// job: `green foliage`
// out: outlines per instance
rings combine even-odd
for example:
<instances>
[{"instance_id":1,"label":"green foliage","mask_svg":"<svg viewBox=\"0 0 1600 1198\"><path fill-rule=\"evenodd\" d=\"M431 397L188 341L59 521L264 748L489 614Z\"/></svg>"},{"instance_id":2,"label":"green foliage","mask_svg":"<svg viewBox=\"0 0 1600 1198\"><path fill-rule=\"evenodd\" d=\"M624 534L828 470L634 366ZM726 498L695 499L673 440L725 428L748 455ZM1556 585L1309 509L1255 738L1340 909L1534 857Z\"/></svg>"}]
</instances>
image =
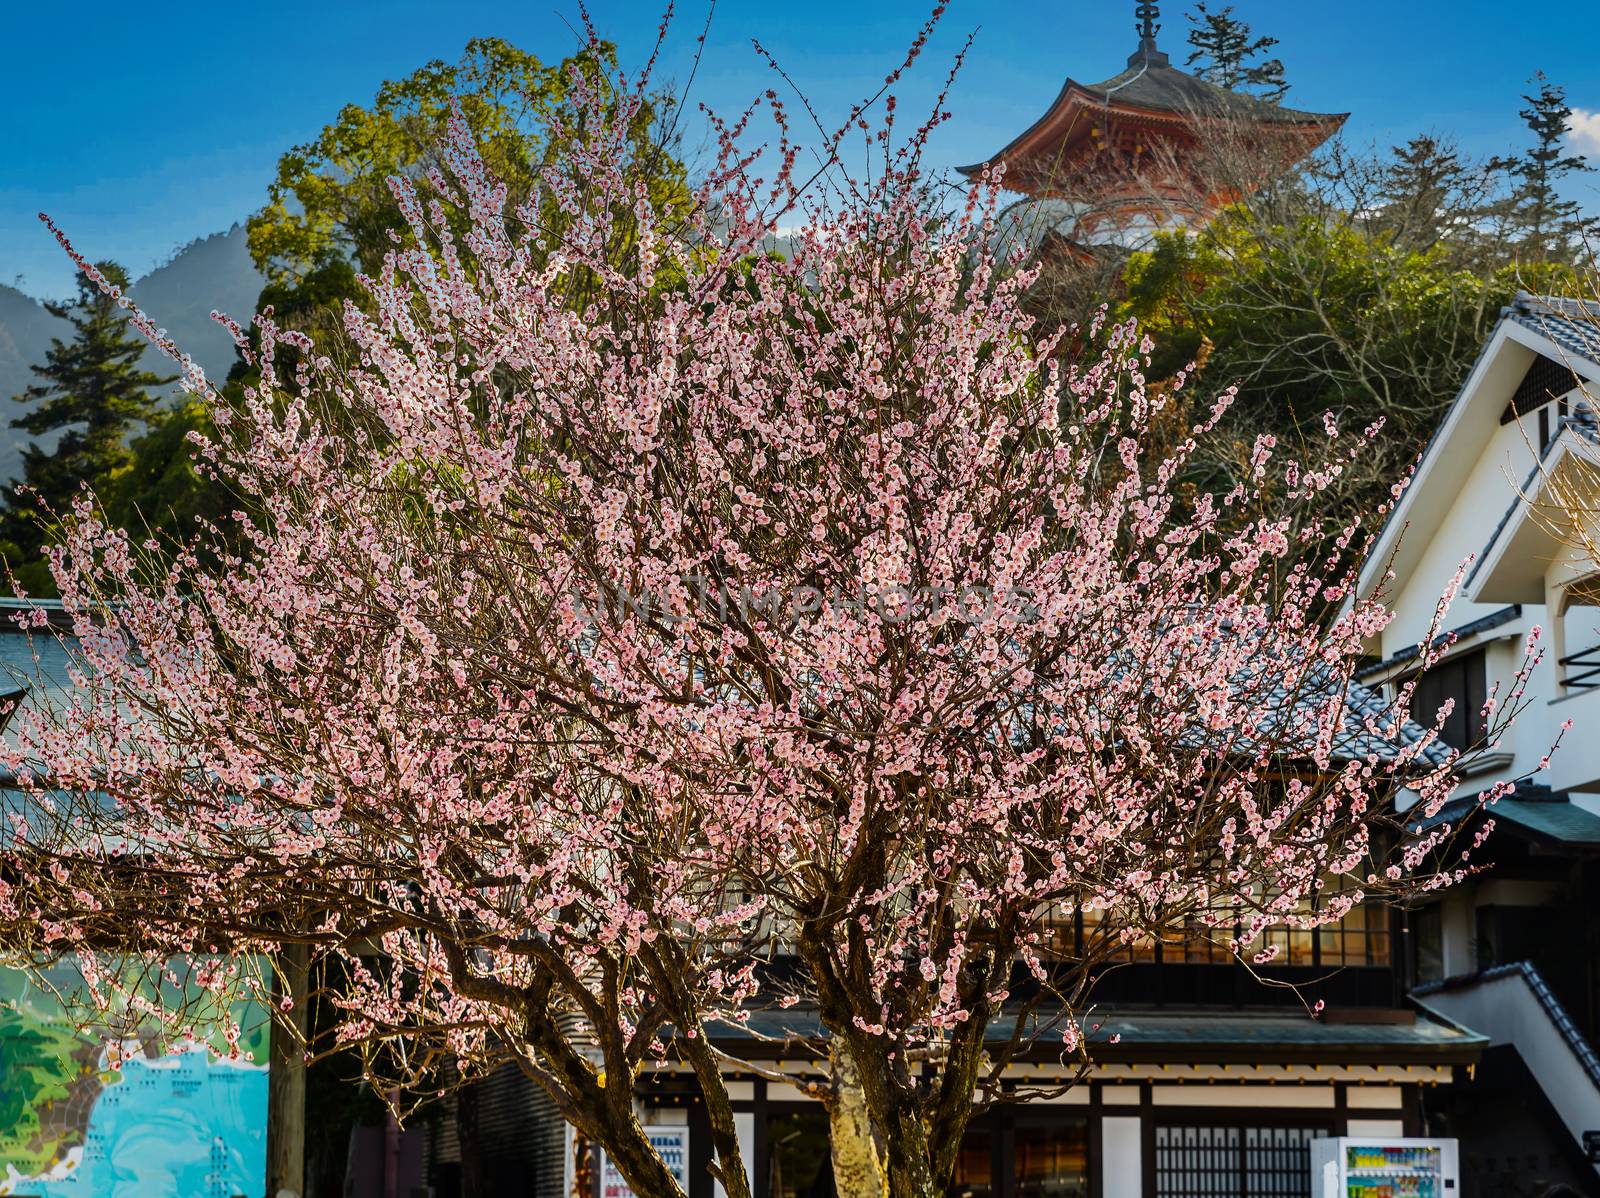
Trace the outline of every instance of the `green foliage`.
<instances>
[{"instance_id":1,"label":"green foliage","mask_svg":"<svg viewBox=\"0 0 1600 1198\"><path fill-rule=\"evenodd\" d=\"M1440 241L1417 249L1381 223L1337 222L1307 211L1283 223L1265 223L1243 206L1225 210L1201 234L1161 233L1148 250L1131 255L1124 270L1125 293L1114 310L1121 317L1136 316L1156 341L1155 376L1169 375L1203 352L1210 358L1191 401L1203 408L1226 386L1238 385L1237 397L1224 426L1234 432L1231 452L1205 464L1207 485L1230 485L1257 433L1269 433L1290 446L1321 438L1321 413L1332 410L1344 424L1361 427L1382 418L1386 434L1364 471L1351 470L1346 493L1354 509L1377 501L1431 434L1502 309L1520 287L1569 292L1579 284L1573 268L1551 264L1533 272L1506 264L1482 272L1463 265L1453 245Z\"/></svg>"},{"instance_id":2,"label":"green foliage","mask_svg":"<svg viewBox=\"0 0 1600 1198\"><path fill-rule=\"evenodd\" d=\"M1256 94L1272 103L1280 103L1288 90L1282 61L1276 58L1256 61L1278 43L1278 39L1266 36L1252 37L1249 25L1233 17L1233 6L1229 5L1216 12L1209 11L1206 3L1202 2L1186 17L1194 27L1187 36L1191 51L1185 65L1197 66L1197 76L1226 89Z\"/></svg>"},{"instance_id":3,"label":"green foliage","mask_svg":"<svg viewBox=\"0 0 1600 1198\"><path fill-rule=\"evenodd\" d=\"M169 545L193 528L197 519L220 521L233 509L228 491L198 468L190 435L195 432L214 438L217 434L204 404L192 398L157 412L148 423L147 433L132 442L130 467L118 473L99 494L111 521L140 537L152 537Z\"/></svg>"},{"instance_id":4,"label":"green foliage","mask_svg":"<svg viewBox=\"0 0 1600 1198\"><path fill-rule=\"evenodd\" d=\"M471 40L458 64L434 60L401 80L385 82L368 108L350 104L316 138L283 154L265 207L248 220L249 251L278 300L303 287L300 305L354 296L354 270L375 274L392 243L388 232L402 223L386 181L393 175L407 176L425 200L434 194L428 175L443 166L439 150L454 99L475 137L487 167L508 188L508 211L524 206L542 228L557 228L565 219L539 184L541 172L555 168L585 137L584 120L570 96L574 71L604 88L616 64L609 45L598 55L583 52L552 66L499 38ZM662 205L688 204L683 167L656 140L660 104L644 107L631 125L634 149L647 169L653 198Z\"/></svg>"},{"instance_id":5,"label":"green foliage","mask_svg":"<svg viewBox=\"0 0 1600 1198\"><path fill-rule=\"evenodd\" d=\"M60 431L61 435L53 451L32 444L23 454L24 494L7 496L0 520L4 554L25 584L49 586L39 560L53 523L65 517L85 480L98 487L114 480L133 464L127 435L156 412L155 390L172 381L141 368L147 344L128 324L125 311L81 273L74 303L46 305L54 315L68 320L74 330L70 341L54 340L44 363L32 369L41 380L13 399L30 409L10 424L34 436ZM107 261L96 268L120 288L128 285L126 271Z\"/></svg>"}]
</instances>

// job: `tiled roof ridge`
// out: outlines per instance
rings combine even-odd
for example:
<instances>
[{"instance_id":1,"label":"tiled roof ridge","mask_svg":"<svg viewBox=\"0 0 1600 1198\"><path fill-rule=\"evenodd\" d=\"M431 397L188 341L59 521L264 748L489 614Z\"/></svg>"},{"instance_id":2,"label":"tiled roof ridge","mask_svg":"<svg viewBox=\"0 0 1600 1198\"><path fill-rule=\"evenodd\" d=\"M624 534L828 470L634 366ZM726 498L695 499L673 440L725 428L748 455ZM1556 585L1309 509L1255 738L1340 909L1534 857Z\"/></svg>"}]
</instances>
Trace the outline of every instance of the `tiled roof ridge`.
<instances>
[{"instance_id":1,"label":"tiled roof ridge","mask_svg":"<svg viewBox=\"0 0 1600 1198\"><path fill-rule=\"evenodd\" d=\"M1600 1057L1531 961L1523 960L1496 966L1469 974L1459 975L1414 987L1410 993L1413 998L1425 998L1431 995L1520 975L1551 1021L1578 1059L1592 1083L1600 1089Z\"/></svg>"},{"instance_id":2,"label":"tiled roof ridge","mask_svg":"<svg viewBox=\"0 0 1600 1198\"><path fill-rule=\"evenodd\" d=\"M1566 356L1579 359L1591 365L1600 366L1600 299L1547 295L1519 292L1505 311L1506 318L1549 340Z\"/></svg>"},{"instance_id":3,"label":"tiled roof ridge","mask_svg":"<svg viewBox=\"0 0 1600 1198\"><path fill-rule=\"evenodd\" d=\"M1600 321L1600 299L1594 299L1519 291L1516 295L1511 306L1513 310L1519 310L1532 315L1552 315L1586 321Z\"/></svg>"}]
</instances>

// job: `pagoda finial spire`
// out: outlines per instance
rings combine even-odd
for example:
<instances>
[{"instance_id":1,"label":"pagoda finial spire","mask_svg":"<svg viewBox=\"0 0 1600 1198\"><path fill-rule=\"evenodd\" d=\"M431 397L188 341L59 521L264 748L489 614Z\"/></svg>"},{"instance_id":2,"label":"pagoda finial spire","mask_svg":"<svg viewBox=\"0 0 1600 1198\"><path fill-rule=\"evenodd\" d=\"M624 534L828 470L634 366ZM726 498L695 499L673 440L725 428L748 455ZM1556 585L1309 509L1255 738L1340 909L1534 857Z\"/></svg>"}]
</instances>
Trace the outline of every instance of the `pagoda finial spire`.
<instances>
[{"instance_id":1,"label":"pagoda finial spire","mask_svg":"<svg viewBox=\"0 0 1600 1198\"><path fill-rule=\"evenodd\" d=\"M1128 61L1129 67L1143 66L1165 66L1169 60L1157 47L1156 36L1161 27L1158 22L1160 13L1158 3L1142 2L1136 5L1137 28L1141 39L1137 49Z\"/></svg>"},{"instance_id":2,"label":"pagoda finial spire","mask_svg":"<svg viewBox=\"0 0 1600 1198\"><path fill-rule=\"evenodd\" d=\"M1156 46L1156 35L1161 28L1157 22L1159 18L1159 4L1146 2L1137 4L1136 15L1139 19L1138 29L1141 37L1141 49L1154 50Z\"/></svg>"}]
</instances>

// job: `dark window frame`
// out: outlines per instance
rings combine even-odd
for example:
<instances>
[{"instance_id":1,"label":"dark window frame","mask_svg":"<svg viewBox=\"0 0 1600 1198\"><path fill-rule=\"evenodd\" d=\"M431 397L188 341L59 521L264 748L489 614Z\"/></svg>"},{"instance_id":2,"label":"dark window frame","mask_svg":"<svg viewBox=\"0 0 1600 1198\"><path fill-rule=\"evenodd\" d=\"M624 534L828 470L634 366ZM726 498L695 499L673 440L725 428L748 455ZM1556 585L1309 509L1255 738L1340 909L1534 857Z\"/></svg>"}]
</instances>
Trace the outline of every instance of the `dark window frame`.
<instances>
[{"instance_id":1,"label":"dark window frame","mask_svg":"<svg viewBox=\"0 0 1600 1198\"><path fill-rule=\"evenodd\" d=\"M1487 646L1480 646L1442 659L1418 677L1411 701L1411 718L1424 727L1432 727L1445 698L1455 699L1455 706L1441 728L1440 738L1450 747L1466 752L1482 739L1482 711L1488 692Z\"/></svg>"}]
</instances>

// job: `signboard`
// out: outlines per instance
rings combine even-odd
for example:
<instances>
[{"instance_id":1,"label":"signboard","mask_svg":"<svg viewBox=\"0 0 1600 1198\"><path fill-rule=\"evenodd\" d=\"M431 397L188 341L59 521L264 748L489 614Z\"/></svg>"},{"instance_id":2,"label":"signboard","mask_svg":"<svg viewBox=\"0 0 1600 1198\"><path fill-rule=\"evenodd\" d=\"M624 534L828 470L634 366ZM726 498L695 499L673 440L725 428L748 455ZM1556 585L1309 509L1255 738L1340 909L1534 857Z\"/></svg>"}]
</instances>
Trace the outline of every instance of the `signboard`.
<instances>
[{"instance_id":1,"label":"signboard","mask_svg":"<svg viewBox=\"0 0 1600 1198\"><path fill-rule=\"evenodd\" d=\"M669 1126L643 1126L643 1132L681 1188L686 1194L689 1189L689 1128L683 1125ZM600 1173L600 1198L633 1198L633 1192L626 1180L607 1155L602 1150Z\"/></svg>"},{"instance_id":2,"label":"signboard","mask_svg":"<svg viewBox=\"0 0 1600 1198\"><path fill-rule=\"evenodd\" d=\"M149 1039L109 1047L93 1033L83 1031L55 995L37 987L22 973L0 968L0 1194L40 1198L235 1198L262 1198L265 1185L268 1023L265 1011L245 1003L235 1012L242 1034L235 1048L220 1034L174 1047Z\"/></svg>"}]
</instances>

